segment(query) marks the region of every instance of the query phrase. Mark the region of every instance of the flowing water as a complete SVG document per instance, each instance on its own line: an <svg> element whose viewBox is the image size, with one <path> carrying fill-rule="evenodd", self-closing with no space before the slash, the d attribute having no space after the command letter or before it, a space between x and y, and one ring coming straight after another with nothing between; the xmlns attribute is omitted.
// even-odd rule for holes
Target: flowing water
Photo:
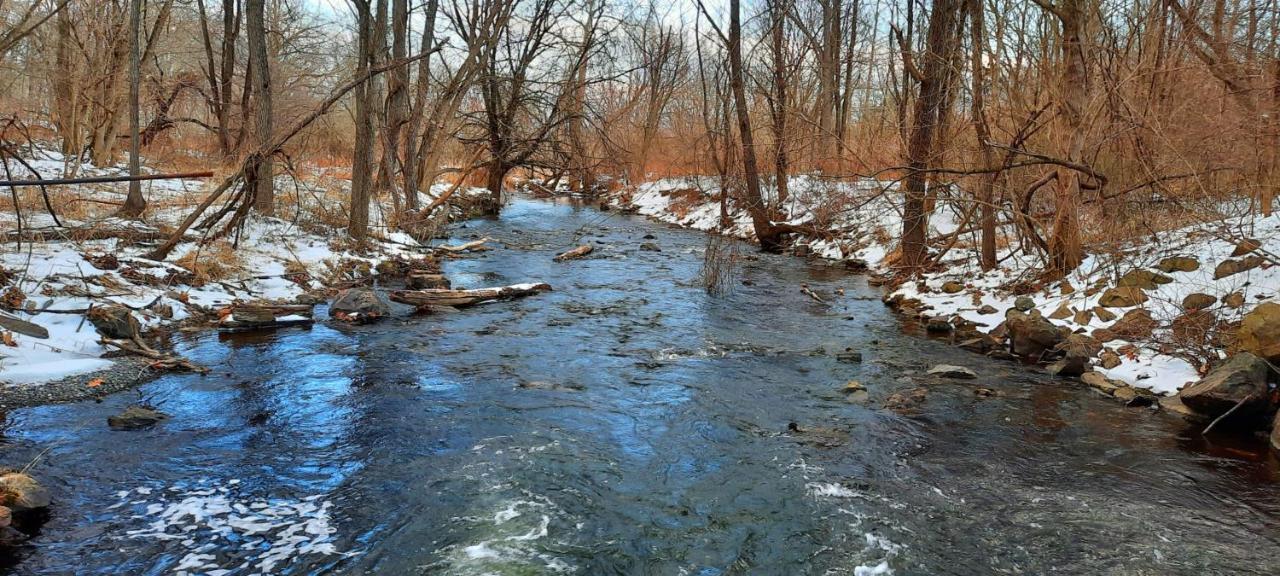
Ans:
<svg viewBox="0 0 1280 576"><path fill-rule="evenodd" d="M705 236L563 203L516 199L500 220L468 223L457 235L492 236L506 248L447 263L446 271L460 287L547 281L553 293L434 316L408 316L361 327L328 326L228 338L203 333L179 344L180 352L215 369L207 376L174 374L101 401L14 411L0 439L1 464L20 466L39 457L32 471L55 491L55 505L34 539L6 556L1 571L17 574L545 574L1280 574L1280 471L1264 447L1212 444L1172 417L1121 406L1073 382L1054 381L1030 369L985 359L906 332L861 278L830 265L744 252L732 293L709 297L698 282ZM112 432L103 421L142 395L174 417L149 431ZM882 409L889 394L918 387L929 393L914 414ZM966 364L980 375L975 381L939 381L922 373L936 363ZM598 245L594 258L553 264L550 256L581 241ZM839 391L852 378L868 387L868 402L852 402ZM840 362L834 354L849 348L863 352L862 363ZM801 282L828 298L826 305L799 293ZM637 249L645 240L660 244L661 253Z"/></svg>

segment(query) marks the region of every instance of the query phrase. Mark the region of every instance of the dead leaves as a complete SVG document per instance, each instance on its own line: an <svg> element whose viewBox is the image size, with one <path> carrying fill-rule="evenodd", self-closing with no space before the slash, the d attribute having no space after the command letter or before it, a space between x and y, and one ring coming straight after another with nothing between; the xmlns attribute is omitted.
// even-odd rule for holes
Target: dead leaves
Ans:
<svg viewBox="0 0 1280 576"><path fill-rule="evenodd" d="M104 384L104 380L101 378L93 378L86 383L89 388L96 388L101 386Z"/></svg>
<svg viewBox="0 0 1280 576"><path fill-rule="evenodd" d="M17 347L17 343L15 338L13 332L7 330L0 333L0 340L2 340L4 345L11 347Z"/></svg>

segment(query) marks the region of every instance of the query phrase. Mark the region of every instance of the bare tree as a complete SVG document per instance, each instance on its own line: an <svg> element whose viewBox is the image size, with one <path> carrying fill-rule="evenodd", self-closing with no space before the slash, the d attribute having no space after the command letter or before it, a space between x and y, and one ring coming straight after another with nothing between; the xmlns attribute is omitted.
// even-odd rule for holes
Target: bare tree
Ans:
<svg viewBox="0 0 1280 576"><path fill-rule="evenodd" d="M255 146L260 149L272 141L273 113L272 88L264 19L264 0L246 0L246 28L250 61L249 71L255 97L254 108L256 121L254 126ZM248 176L255 210L265 215L274 215L274 192L273 161L271 156L266 156L257 164L255 173Z"/></svg>

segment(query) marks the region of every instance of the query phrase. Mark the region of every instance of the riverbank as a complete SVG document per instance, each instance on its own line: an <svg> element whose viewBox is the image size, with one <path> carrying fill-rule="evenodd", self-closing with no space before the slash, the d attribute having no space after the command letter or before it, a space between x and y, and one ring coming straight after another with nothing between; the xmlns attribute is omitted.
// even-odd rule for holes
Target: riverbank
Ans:
<svg viewBox="0 0 1280 576"><path fill-rule="evenodd" d="M1088 360L1088 367L1104 377L1103 387L1128 386L1168 396L1199 380L1210 367L1226 357L1241 319L1262 303L1276 301L1280 274L1274 255L1280 253L1280 217L1229 216L1226 206L1220 218L1153 234L1148 240L1090 252L1081 266L1064 279L1044 283L1038 276L1043 264L1020 251L1007 229L1000 240L999 267L984 271L974 255L974 233L960 230L964 215L953 212L949 204L939 201L937 214L930 220L930 238L952 238L938 268L913 281L891 287L885 300L940 333L957 333L984 339L968 344L981 352L989 352L1007 337L1006 312L1013 309L1049 319L1058 330L1091 336L1098 344ZM896 187L872 181L851 182L795 176L788 185L792 193L781 209L788 224L813 227L813 234L797 240L791 249L798 254L844 261L875 274L891 274L901 218L892 199ZM710 178L659 180L617 192L604 199L608 205L681 226L752 239L751 221L746 212L721 198L717 184Z"/></svg>
<svg viewBox="0 0 1280 576"><path fill-rule="evenodd" d="M111 217L112 200L124 197L122 185L77 185L51 189L56 206L70 207L57 214L49 214L37 188L22 188L18 200L23 211L0 213L0 226L10 230L7 247L0 258L0 408L94 397L136 385L171 368L152 359L129 359L96 330L92 312L113 309L134 319L146 345L166 350L164 334L183 329L217 329L235 318L228 313L234 306L314 303L331 297L336 289L372 283L397 276L414 261L439 256L428 241L449 220L466 214L448 202L424 220L417 237L387 228L387 211L377 202L371 208L371 234L365 242L352 242L345 233L345 204L350 182L317 168L295 178L281 177L276 184L281 196L276 218L250 214L242 225L229 230L192 228L164 262L145 258L203 198L204 183L197 180L155 180L142 184L149 206L144 222ZM52 152L40 151L30 166L44 175L62 173L64 159ZM421 195L424 204L447 192L461 202L480 192L442 184ZM81 175L106 176L124 173L121 167L98 169L86 164L76 168ZM14 167L14 177L33 177Z"/></svg>

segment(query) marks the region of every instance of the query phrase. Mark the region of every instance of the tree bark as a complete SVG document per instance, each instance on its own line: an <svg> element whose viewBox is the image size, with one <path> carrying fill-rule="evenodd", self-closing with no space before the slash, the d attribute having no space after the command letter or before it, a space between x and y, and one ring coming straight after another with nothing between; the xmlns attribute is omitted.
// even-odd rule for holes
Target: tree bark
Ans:
<svg viewBox="0 0 1280 576"><path fill-rule="evenodd" d="M246 0L246 22L249 55L252 61L250 81L254 87L255 124L254 129L256 147L260 149L265 147L272 141L273 119L273 107L270 69L266 43L265 29L264 0ZM255 174L251 175L252 194L255 210L264 215L274 215L274 205L273 156L269 155L263 157L256 167Z"/></svg>
<svg viewBox="0 0 1280 576"><path fill-rule="evenodd" d="M140 173L140 113L141 53L141 0L130 0L129 32L130 46L129 123L130 137L129 160L129 174L137 177ZM127 197L122 207L117 211L117 215L126 218L136 218L144 212L146 205L141 189L141 183L135 180L129 183Z"/></svg>
<svg viewBox="0 0 1280 576"><path fill-rule="evenodd" d="M769 211L763 200L760 187L759 176L748 106L745 94L745 85L741 41L740 0L730 0L730 23L727 41L729 56L731 90L733 94L743 158L742 160L747 208L751 217L754 231L762 249L769 252L780 252L782 248L782 233L773 226L769 216Z"/></svg>

